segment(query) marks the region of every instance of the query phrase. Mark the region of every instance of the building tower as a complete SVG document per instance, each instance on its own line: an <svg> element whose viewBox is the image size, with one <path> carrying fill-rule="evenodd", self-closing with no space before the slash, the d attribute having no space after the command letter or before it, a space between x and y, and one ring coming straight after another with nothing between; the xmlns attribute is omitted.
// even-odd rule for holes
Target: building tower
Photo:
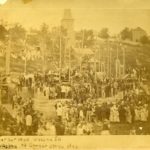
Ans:
<svg viewBox="0 0 150 150"><path fill-rule="evenodd" d="M60 67L65 66L63 67L68 68L69 74L69 82L70 80L70 73L72 61L71 60L71 52L72 54L71 49L74 47L75 43L74 28L74 20L72 16L71 11L70 9L65 9L64 11L64 15L61 21L61 25L64 30L66 31L65 41L65 45L64 49L61 53L61 59L62 59L60 63L62 66Z"/></svg>
<svg viewBox="0 0 150 150"><path fill-rule="evenodd" d="M67 36L67 47L74 47L75 40L74 31L74 20L72 16L71 11L70 9L65 9L64 11L64 15L61 21L61 26L66 30Z"/></svg>

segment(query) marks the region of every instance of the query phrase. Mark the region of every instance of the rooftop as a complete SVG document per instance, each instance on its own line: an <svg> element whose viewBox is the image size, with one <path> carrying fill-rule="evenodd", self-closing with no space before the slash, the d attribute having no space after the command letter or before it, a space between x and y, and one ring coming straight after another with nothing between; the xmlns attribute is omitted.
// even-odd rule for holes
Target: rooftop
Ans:
<svg viewBox="0 0 150 150"><path fill-rule="evenodd" d="M63 20L69 19L73 19L71 11L71 9L65 9L64 12Z"/></svg>

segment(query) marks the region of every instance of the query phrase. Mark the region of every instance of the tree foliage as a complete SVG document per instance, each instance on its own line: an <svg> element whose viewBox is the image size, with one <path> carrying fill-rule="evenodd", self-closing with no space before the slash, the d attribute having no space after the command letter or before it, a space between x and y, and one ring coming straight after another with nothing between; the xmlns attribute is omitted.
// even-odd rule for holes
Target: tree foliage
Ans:
<svg viewBox="0 0 150 150"><path fill-rule="evenodd" d="M128 28L127 27L125 28L120 32L121 38L123 40L129 39L130 41L132 38L132 31Z"/></svg>
<svg viewBox="0 0 150 150"><path fill-rule="evenodd" d="M12 42L13 41L24 40L26 35L26 31L24 27L21 25L17 23L18 24L16 24L12 27L8 29L10 30L8 30L10 35L11 35Z"/></svg>
<svg viewBox="0 0 150 150"><path fill-rule="evenodd" d="M150 41L148 37L147 36L143 36L142 38L141 36L140 42L143 44L150 44Z"/></svg>
<svg viewBox="0 0 150 150"><path fill-rule="evenodd" d="M8 33L7 29L4 27L6 26L0 25L0 40L3 41L5 40Z"/></svg>
<svg viewBox="0 0 150 150"><path fill-rule="evenodd" d="M109 32L108 28L103 28L99 33L98 35L100 38L107 39L109 38L109 35L108 30Z"/></svg>
<svg viewBox="0 0 150 150"><path fill-rule="evenodd" d="M80 47L83 47L81 46L91 48L93 46L94 42L94 35L93 30L82 30L78 32L76 32L76 39L79 43Z"/></svg>

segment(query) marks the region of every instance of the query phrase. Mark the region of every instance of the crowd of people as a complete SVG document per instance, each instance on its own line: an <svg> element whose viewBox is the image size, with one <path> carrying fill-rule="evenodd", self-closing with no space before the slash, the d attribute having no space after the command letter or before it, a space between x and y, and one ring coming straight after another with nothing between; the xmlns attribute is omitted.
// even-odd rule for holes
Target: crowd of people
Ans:
<svg viewBox="0 0 150 150"><path fill-rule="evenodd" d="M123 91L123 95L124 94L130 90L137 88L138 89L140 88L139 81L143 79L141 78L146 76L145 69L142 70L144 71L135 71L135 69L129 69L127 70L129 78L130 79L117 79L113 77L108 77L104 75L101 77L98 75L94 75L94 71L84 70L78 70L74 69L76 70L72 70L70 77L70 83L66 83L63 81L69 80L68 74L61 74L61 76L59 76L59 74L55 72L54 73L40 74L39 73L26 75L20 75L16 84L17 84L17 90L20 91L22 90L22 87L26 86L30 89L28 90L34 94L35 94L40 91L44 92L44 95L48 96L50 100L51 99L69 98L73 98L80 101L89 97L93 98L97 98L101 97L104 98L108 97L112 97L116 95L121 91Z"/></svg>
<svg viewBox="0 0 150 150"><path fill-rule="evenodd" d="M149 102L148 97L143 97L142 99L133 95L130 96L126 96L121 100L115 101L111 101L103 102L93 101L93 99L88 99L86 102L82 103L77 103L79 104L72 102L68 103L64 103L58 102L57 104L56 111L57 117L61 119L61 121L59 121L64 123L67 129L68 135L69 133L70 135L71 129L74 135L74 129L76 129L76 134L78 135L91 134L101 134L101 132L105 129L109 130L110 127L112 123L123 124L128 124L132 127L136 124L150 122L150 106ZM100 126L99 131L100 133L93 131L95 130L95 126L98 122Z"/></svg>
<svg viewBox="0 0 150 150"><path fill-rule="evenodd" d="M8 111L5 107L1 107L2 109L1 113L0 118L2 121L2 129L7 132L8 135L34 135L36 132L38 128L38 124L40 113L35 111L34 112L33 106L33 102L31 98L27 99L23 99L22 97L18 95L14 95L13 98L11 111Z"/></svg>
<svg viewBox="0 0 150 150"><path fill-rule="evenodd" d="M28 76L20 76L15 84L16 84L15 93L12 98L12 115L6 109L2 107L0 111L0 119L2 123L2 128L12 135L88 135L111 134L111 128L112 124L129 124L131 131L127 134L136 134L136 132L133 132L135 125L139 123L146 123L150 122L150 102L149 95L142 89L141 84L141 80L142 78L140 74L140 81L138 76L123 79L119 79L103 77L103 79L95 78L94 72L88 72L87 70L83 72L73 71L71 75L71 83L60 83L57 75L51 74L39 75L41 74L36 74ZM51 101L52 99L55 104L55 110L54 114L55 118L45 118L43 114L40 111L34 110L34 105L33 96L41 94ZM24 88L22 87L27 87L30 97L22 97L20 94ZM149 130L143 134L149 134ZM121 93L121 97L117 96Z"/></svg>

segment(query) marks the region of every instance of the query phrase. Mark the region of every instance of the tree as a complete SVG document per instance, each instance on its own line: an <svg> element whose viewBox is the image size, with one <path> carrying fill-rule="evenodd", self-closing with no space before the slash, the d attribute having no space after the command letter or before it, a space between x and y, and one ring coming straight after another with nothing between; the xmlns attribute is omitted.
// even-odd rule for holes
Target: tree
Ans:
<svg viewBox="0 0 150 150"><path fill-rule="evenodd" d="M86 47L92 47L94 43L94 35L93 30L86 30L84 36L84 43Z"/></svg>
<svg viewBox="0 0 150 150"><path fill-rule="evenodd" d="M132 34L130 29L126 27L126 28L123 29L120 34L121 35L121 39L124 40L128 39L131 40L132 38Z"/></svg>
<svg viewBox="0 0 150 150"><path fill-rule="evenodd" d="M82 30L78 32L76 32L76 40L80 43L80 47L83 47L81 46L91 48L93 46L94 42L94 35L93 30L88 30L84 29L86 30Z"/></svg>
<svg viewBox="0 0 150 150"><path fill-rule="evenodd" d="M6 36L8 33L7 29L4 27L6 26L0 25L0 40L3 41L6 39Z"/></svg>
<svg viewBox="0 0 150 150"><path fill-rule="evenodd" d="M108 28L104 28L99 32L98 36L104 39L108 39L109 37Z"/></svg>
<svg viewBox="0 0 150 150"><path fill-rule="evenodd" d="M150 43L150 41L148 37L147 36L143 36L140 38L140 42L143 44L147 44Z"/></svg>
<svg viewBox="0 0 150 150"><path fill-rule="evenodd" d="M16 23L13 27L9 28L9 33L11 36L12 41L24 40L25 38L26 32L25 28L21 25L17 23L17 25Z"/></svg>
<svg viewBox="0 0 150 150"><path fill-rule="evenodd" d="M39 39L38 34L39 36L39 30L33 29L31 27L30 32L27 36L27 40L26 38L28 44L32 46L38 46L39 44Z"/></svg>
<svg viewBox="0 0 150 150"><path fill-rule="evenodd" d="M40 32L43 36L48 34L49 30L49 26L45 23L43 23L40 28Z"/></svg>
<svg viewBox="0 0 150 150"><path fill-rule="evenodd" d="M60 45L61 47L61 51L62 51L61 55L62 59L62 65L64 62L63 63L64 59L64 52L67 35L66 29L65 29L61 26L53 27L51 31L49 30L49 26L47 24L43 23L40 28L40 30L39 30L37 35L38 37L39 42L42 47L42 45L45 46L41 48L41 50L44 49L45 51L44 50L45 56L45 61L46 59L48 63L49 59L51 62L57 62L57 64L59 64L60 54ZM50 66L49 64L48 68Z"/></svg>

